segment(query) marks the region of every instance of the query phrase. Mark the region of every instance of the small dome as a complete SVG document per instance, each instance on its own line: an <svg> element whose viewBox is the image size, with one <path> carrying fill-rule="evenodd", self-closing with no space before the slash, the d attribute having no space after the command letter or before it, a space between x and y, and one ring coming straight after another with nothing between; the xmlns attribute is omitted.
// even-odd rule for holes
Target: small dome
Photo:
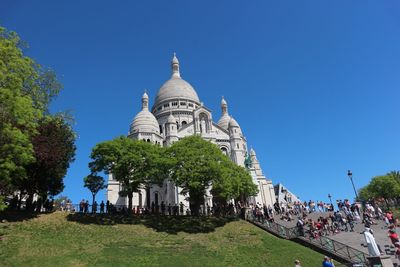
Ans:
<svg viewBox="0 0 400 267"><path fill-rule="evenodd" d="M236 127L240 128L240 127L236 120L232 117L231 118L229 122L228 127L228 128L232 127Z"/></svg>
<svg viewBox="0 0 400 267"><path fill-rule="evenodd" d="M132 134L138 132L155 133L159 134L159 126L157 121L155 117L148 109L148 98L149 98L146 92L145 91L142 97L142 110L136 115L131 124L129 133Z"/></svg>
<svg viewBox="0 0 400 267"><path fill-rule="evenodd" d="M145 109L144 109L137 114L133 120L130 126L130 134L132 134L138 132L156 133L159 134L159 125L156 119L152 113Z"/></svg>
<svg viewBox="0 0 400 267"><path fill-rule="evenodd" d="M226 130L228 130L229 120L230 122L231 117L229 115L228 110L228 106L226 101L223 96L221 102L222 115L217 124L221 127Z"/></svg>
<svg viewBox="0 0 400 267"><path fill-rule="evenodd" d="M175 124L176 123L176 119L175 118L172 114L172 113L168 116L167 121L167 123L171 123Z"/></svg>
<svg viewBox="0 0 400 267"><path fill-rule="evenodd" d="M179 61L176 56L176 53L174 53L172 61L172 64L179 64Z"/></svg>
<svg viewBox="0 0 400 267"><path fill-rule="evenodd" d="M226 130L228 130L229 120L230 122L231 117L226 113L224 113L221 117L217 123L220 127Z"/></svg>
<svg viewBox="0 0 400 267"><path fill-rule="evenodd" d="M225 101L224 97L222 97L221 104L221 106L226 106L227 104L226 99Z"/></svg>

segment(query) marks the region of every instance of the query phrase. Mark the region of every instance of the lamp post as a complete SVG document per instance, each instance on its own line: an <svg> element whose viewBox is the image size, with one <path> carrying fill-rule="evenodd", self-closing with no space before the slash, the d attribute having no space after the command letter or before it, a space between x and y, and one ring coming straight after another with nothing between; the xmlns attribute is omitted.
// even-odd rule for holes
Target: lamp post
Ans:
<svg viewBox="0 0 400 267"><path fill-rule="evenodd" d="M352 174L352 173L349 169L347 174L352 184L354 192L356 197L356 202L358 199L358 195L354 185Z"/></svg>
<svg viewBox="0 0 400 267"><path fill-rule="evenodd" d="M328 195L329 200L330 198L330 203L332 206L333 208L332 199L331 200L332 197L329 193Z"/></svg>
<svg viewBox="0 0 400 267"><path fill-rule="evenodd" d="M332 200L331 198L332 198L331 194L328 194L328 198L330 199L330 207L328 211L334 211Z"/></svg>

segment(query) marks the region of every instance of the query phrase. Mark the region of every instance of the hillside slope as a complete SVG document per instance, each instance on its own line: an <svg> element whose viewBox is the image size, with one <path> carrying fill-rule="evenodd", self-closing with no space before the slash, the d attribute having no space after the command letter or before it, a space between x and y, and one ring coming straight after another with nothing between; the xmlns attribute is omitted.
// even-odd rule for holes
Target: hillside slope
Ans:
<svg viewBox="0 0 400 267"><path fill-rule="evenodd" d="M85 217L58 212L51 214L44 214L37 217L19 222L12 222L0 223L0 266L255 266L288 267L293 266L294 259L300 259L304 266L320 266L323 255L292 242L277 238L242 220L234 221L219 220L215 219L171 218L165 217L160 220L155 217L146 220L138 219L120 219L108 224L104 224L110 219L95 217ZM168 224L174 225L175 233L168 230Z"/></svg>

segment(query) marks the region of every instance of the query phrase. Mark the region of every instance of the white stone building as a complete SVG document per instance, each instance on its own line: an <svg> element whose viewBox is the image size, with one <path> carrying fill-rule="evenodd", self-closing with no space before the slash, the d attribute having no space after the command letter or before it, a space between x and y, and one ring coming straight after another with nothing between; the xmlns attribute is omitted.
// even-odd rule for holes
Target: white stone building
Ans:
<svg viewBox="0 0 400 267"><path fill-rule="evenodd" d="M156 96L154 104L149 111L149 98L146 92L142 95L142 109L134 118L131 124L128 136L134 139L143 140L164 146L168 146L186 136L197 134L219 146L223 153L229 156L233 162L244 167L248 149L246 140L241 128L234 118L228 112L228 105L223 97L221 103L222 115L218 122L214 122L211 111L202 103L193 87L187 82L181 78L178 60L174 54L171 65L173 75L160 88ZM163 201L167 206L170 202L172 206L181 202L187 207L189 206L185 196L180 194L181 189L166 180L162 186L154 185L150 188L142 190L138 193L134 193L133 200L133 206L150 207L152 202L159 205ZM259 194L250 201L261 204L271 205L276 201L272 182L264 176L253 148L250 152L251 163L247 166L254 182L259 187ZM107 194L107 200L116 205L127 205L129 198L120 196L119 192L121 188L120 184L109 175ZM212 196L208 193L204 201L212 207Z"/></svg>
<svg viewBox="0 0 400 267"><path fill-rule="evenodd" d="M295 202L302 202L297 196L290 191L282 184L279 183L274 186L275 195L276 197L276 201L279 203L281 207L285 207L286 208L291 205Z"/></svg>

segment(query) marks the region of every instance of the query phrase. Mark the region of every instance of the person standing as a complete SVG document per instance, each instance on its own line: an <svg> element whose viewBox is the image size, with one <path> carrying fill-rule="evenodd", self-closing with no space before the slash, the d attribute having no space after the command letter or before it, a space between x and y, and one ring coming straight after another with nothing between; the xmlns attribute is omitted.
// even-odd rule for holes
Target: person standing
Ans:
<svg viewBox="0 0 400 267"><path fill-rule="evenodd" d="M374 257L380 256L381 253L379 248L374 238L374 237L369 228L365 228L365 231L363 232L365 240L367 244L369 254Z"/></svg>
<svg viewBox="0 0 400 267"><path fill-rule="evenodd" d="M103 200L100 205L100 213L104 213L104 209L105 205Z"/></svg>
<svg viewBox="0 0 400 267"><path fill-rule="evenodd" d="M325 256L323 261L322 263L322 267L335 267L334 263L333 263L332 259L328 258L330 257Z"/></svg>

